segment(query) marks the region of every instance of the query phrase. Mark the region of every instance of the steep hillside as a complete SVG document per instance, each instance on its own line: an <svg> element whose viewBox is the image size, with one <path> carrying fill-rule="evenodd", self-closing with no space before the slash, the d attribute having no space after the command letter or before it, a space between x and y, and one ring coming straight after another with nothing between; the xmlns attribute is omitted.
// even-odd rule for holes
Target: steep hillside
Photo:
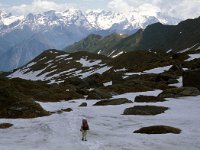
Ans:
<svg viewBox="0 0 200 150"><path fill-rule="evenodd" d="M93 52L96 47L103 37L99 35L91 34L82 40L78 42L76 42L72 45L65 48L64 51L69 52L85 51Z"/></svg>
<svg viewBox="0 0 200 150"><path fill-rule="evenodd" d="M107 71L112 67L108 66L107 67L108 58L104 56L94 54L86 52L81 52L69 54L61 51L54 50L50 50L44 52L29 63L20 69L19 69L9 76L10 77L19 77L24 79L37 80L47 81L51 83L58 82L56 83L63 82L64 82L66 78L78 76L76 77L85 78L92 75L93 74L97 73L101 74Z"/></svg>
<svg viewBox="0 0 200 150"><path fill-rule="evenodd" d="M31 57L32 59L37 56L45 50L46 50L55 46L50 43L51 42L47 42L47 39L42 35L37 34L37 35L32 36L31 38L26 40L26 42L23 42L13 47L8 51L1 55L0 56L0 70L9 71L13 69L14 68L16 68L25 64L29 61Z"/></svg>
<svg viewBox="0 0 200 150"><path fill-rule="evenodd" d="M119 42L113 49L118 49L118 52L123 51L130 51L140 49L147 50L151 49L153 50L157 49L166 51L171 50L175 52L183 50L187 48L191 48L194 46L198 47L198 43L200 43L200 17L195 19L190 19L182 22L175 26L167 25L162 25L161 23L157 23L152 25L149 25L145 30L141 30L134 34L129 37L126 38Z"/></svg>
<svg viewBox="0 0 200 150"><path fill-rule="evenodd" d="M158 50L178 52L187 49L198 48L200 44L200 16L199 18L193 19L189 19L180 23L177 25L164 25L160 23L157 23L147 26L147 28L143 30L143 29L139 30L134 34L130 36L121 38L115 38L113 39L118 39L113 41L106 37L97 45L95 51L93 47L87 46L87 51L98 53L100 49L101 50L101 54L107 55L108 56L115 57L123 53L136 50ZM80 51L79 47L74 47L74 45L72 45L71 47L77 50L74 51ZM109 36L112 37L112 35ZM81 41L84 42L84 40ZM68 50L68 48L65 49Z"/></svg>
<svg viewBox="0 0 200 150"><path fill-rule="evenodd" d="M86 51L100 54L107 55L109 54L109 51L107 51L113 48L120 40L128 36L129 35L117 34L111 34L107 36L103 37L99 35L96 35L92 34L90 35L84 39L72 45L65 48L64 51L69 52Z"/></svg>

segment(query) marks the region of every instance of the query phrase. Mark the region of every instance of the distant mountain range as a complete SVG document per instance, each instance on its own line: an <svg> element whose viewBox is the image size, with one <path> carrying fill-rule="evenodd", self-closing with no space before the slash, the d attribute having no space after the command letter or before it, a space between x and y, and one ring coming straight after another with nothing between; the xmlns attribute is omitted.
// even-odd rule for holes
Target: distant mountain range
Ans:
<svg viewBox="0 0 200 150"><path fill-rule="evenodd" d="M9 14L0 10L0 70L8 71L23 65L38 55L45 50L51 48L62 49L67 46L84 38L92 33L103 35L103 36L115 33L131 34L136 32L139 28L144 28L148 25L156 22L160 22L166 24L176 24L180 21L179 19L170 17L160 13L153 15L143 15L140 12L132 11L126 14L122 14L110 11L97 11L83 12L77 9L69 9L61 13L53 10L45 12L41 14L31 14L31 13L26 16L13 16L10 12Z"/></svg>
<svg viewBox="0 0 200 150"><path fill-rule="evenodd" d="M102 37L99 35L90 35L84 39L76 43L65 48L64 50L68 52L87 51L108 56L115 57L123 53L136 50L155 50L172 51L177 52L194 47L198 47L200 44L200 17L195 19L189 19L185 21L181 22L177 25L164 25L160 23L156 23L148 26L147 28L138 30L136 33L129 36L120 34L112 34L108 36Z"/></svg>

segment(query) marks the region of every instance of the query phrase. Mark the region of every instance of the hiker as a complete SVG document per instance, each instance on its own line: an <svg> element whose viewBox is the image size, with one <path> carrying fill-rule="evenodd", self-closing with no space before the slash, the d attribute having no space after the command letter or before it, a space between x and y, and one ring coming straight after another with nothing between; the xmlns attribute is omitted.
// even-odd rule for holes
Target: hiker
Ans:
<svg viewBox="0 0 200 150"><path fill-rule="evenodd" d="M80 131L82 132L82 141L87 141L87 138L86 138L88 130L89 130L89 126L87 121L88 120L84 118L83 120L82 118L82 123Z"/></svg>

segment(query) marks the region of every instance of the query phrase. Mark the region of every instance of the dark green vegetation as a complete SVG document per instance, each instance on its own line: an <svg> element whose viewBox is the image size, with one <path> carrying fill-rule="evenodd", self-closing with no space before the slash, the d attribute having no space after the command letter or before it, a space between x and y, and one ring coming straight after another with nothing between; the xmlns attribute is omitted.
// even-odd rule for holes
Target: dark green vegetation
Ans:
<svg viewBox="0 0 200 150"><path fill-rule="evenodd" d="M144 127L138 130L134 131L134 133L149 134L168 134L166 133L180 134L181 132L181 130L180 129L168 126L161 125L158 125L154 126Z"/></svg>
<svg viewBox="0 0 200 150"><path fill-rule="evenodd" d="M67 51L83 51L81 50L97 53L100 49L102 54L109 56L113 56L117 54L122 51L127 52L133 51L136 50L155 50L159 49L160 50L167 51L171 49L175 52L180 51L189 47L194 48L195 46L193 45L197 44L196 47L198 47L200 42L200 16L199 18L193 19L189 19L180 23L179 24L175 26L169 25L162 25L161 23L157 23L150 25L144 30L140 30L134 34L127 37L122 36L122 38L118 35L112 35L109 37L101 38L97 35L91 35L77 43L74 44L70 46L65 49Z"/></svg>
<svg viewBox="0 0 200 150"><path fill-rule="evenodd" d="M167 107L159 106L150 106L146 105L148 106L135 106L130 108L126 108L123 113L123 115L157 115L163 113L167 110L169 109Z"/></svg>
<svg viewBox="0 0 200 150"><path fill-rule="evenodd" d="M77 42L72 45L65 48L64 51L69 52L87 51L89 52L96 53L100 52L100 54L109 55L110 51L107 50L110 50L122 39L128 36L126 35L113 34L103 37L99 35L92 34L90 35L84 39L78 42Z"/></svg>
<svg viewBox="0 0 200 150"><path fill-rule="evenodd" d="M0 129L4 129L9 128L13 126L13 124L7 123L0 123Z"/></svg>

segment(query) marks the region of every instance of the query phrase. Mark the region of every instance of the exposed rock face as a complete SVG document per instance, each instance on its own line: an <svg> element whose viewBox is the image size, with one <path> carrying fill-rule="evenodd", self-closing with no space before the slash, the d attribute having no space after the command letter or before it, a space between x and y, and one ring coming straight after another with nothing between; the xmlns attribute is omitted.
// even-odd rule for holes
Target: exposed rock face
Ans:
<svg viewBox="0 0 200 150"><path fill-rule="evenodd" d="M159 125L155 126L144 127L138 130L134 131L134 133L150 134L164 134L168 133L179 134L181 133L181 130L180 129L169 126Z"/></svg>
<svg viewBox="0 0 200 150"><path fill-rule="evenodd" d="M86 107L87 105L86 101L85 103L84 101L83 103L78 106L81 107Z"/></svg>
<svg viewBox="0 0 200 150"><path fill-rule="evenodd" d="M83 95L80 94L74 91L70 91L66 92L59 90L57 91L59 92L42 91L39 92L34 96L37 100L42 101L51 101L53 102L63 100L67 100L78 99L83 98Z"/></svg>
<svg viewBox="0 0 200 150"><path fill-rule="evenodd" d="M163 98L161 98L153 96L148 96L140 95L135 97L135 102L162 102L166 100Z"/></svg>
<svg viewBox="0 0 200 150"><path fill-rule="evenodd" d="M193 87L182 87L180 88L174 88L165 90L161 93L158 95L158 97L163 98L173 98L177 97L190 96L195 96L200 95L200 92L197 88Z"/></svg>
<svg viewBox="0 0 200 150"><path fill-rule="evenodd" d="M169 109L167 107L159 106L150 106L146 105L148 106L136 106L129 108L125 109L123 115L155 115L163 113L167 110Z"/></svg>
<svg viewBox="0 0 200 150"><path fill-rule="evenodd" d="M183 74L183 86L186 87L196 87L196 88L200 89L200 77L199 79L200 75L200 69L196 69L198 70L193 70L185 71Z"/></svg>
<svg viewBox="0 0 200 150"><path fill-rule="evenodd" d="M74 111L70 108L65 108L67 109L62 109L62 111L67 112L69 112Z"/></svg>
<svg viewBox="0 0 200 150"><path fill-rule="evenodd" d="M87 99L108 99L112 97L113 96L109 93L99 90L95 89L96 90L91 91L88 95Z"/></svg>
<svg viewBox="0 0 200 150"><path fill-rule="evenodd" d="M39 104L35 102L31 99L29 97L25 96L14 89L15 88L10 87L8 88L1 88L0 91L0 96L1 94L0 101L0 118L32 118L45 116L49 115L49 112L45 111Z"/></svg>
<svg viewBox="0 0 200 150"><path fill-rule="evenodd" d="M176 73L176 74L180 74L181 75L182 74L184 70L183 70L181 65L180 64L178 65L173 65L169 70L169 72Z"/></svg>
<svg viewBox="0 0 200 150"><path fill-rule="evenodd" d="M164 74L160 74L156 76L155 81L158 82L166 82L168 84L173 84L178 82L176 78L177 77L173 75L168 73L162 73Z"/></svg>
<svg viewBox="0 0 200 150"><path fill-rule="evenodd" d="M89 82L88 83L90 87L91 88L103 86L103 85L102 81L103 83L102 78L103 78L101 74L96 73L84 79L85 82Z"/></svg>
<svg viewBox="0 0 200 150"><path fill-rule="evenodd" d="M94 106L98 106L113 105L119 105L127 103L131 103L133 102L125 98L120 98L118 99L114 99L106 100L102 100L94 104Z"/></svg>
<svg viewBox="0 0 200 150"><path fill-rule="evenodd" d="M65 83L71 84L79 87L80 88L89 88L90 87L88 82L86 82L86 81L81 79L77 77L71 77L73 78L69 78L65 80Z"/></svg>
<svg viewBox="0 0 200 150"><path fill-rule="evenodd" d="M12 126L13 126L13 124L7 123L1 123L0 125L0 129L4 129L9 128Z"/></svg>

